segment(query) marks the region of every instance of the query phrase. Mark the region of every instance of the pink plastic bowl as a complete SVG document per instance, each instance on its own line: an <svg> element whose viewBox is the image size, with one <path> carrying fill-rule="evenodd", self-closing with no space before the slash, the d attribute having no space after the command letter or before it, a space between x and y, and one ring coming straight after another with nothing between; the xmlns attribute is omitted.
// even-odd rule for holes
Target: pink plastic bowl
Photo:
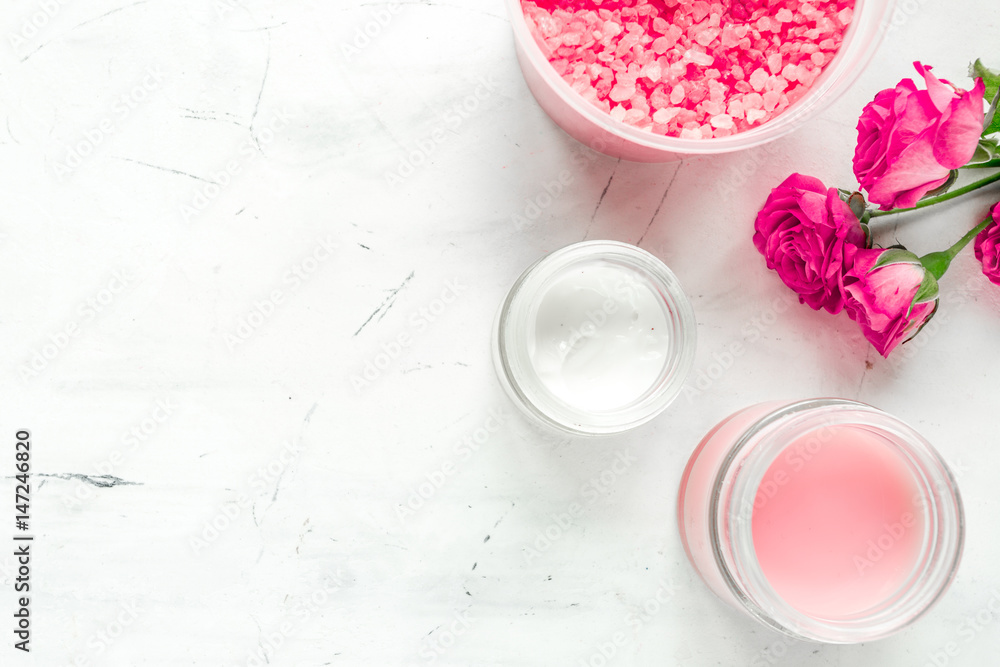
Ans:
<svg viewBox="0 0 1000 667"><path fill-rule="evenodd" d="M517 57L528 87L540 105L555 122L572 137L598 151L617 158L641 162L671 162L689 155L726 153L762 145L792 132L838 98L856 79L870 60L889 27L896 0L857 0L853 20L837 55L816 81L809 93L778 116L750 130L727 137L694 140L662 136L617 121L581 97L556 73L530 34L519 0L506 0L514 35Z"/></svg>

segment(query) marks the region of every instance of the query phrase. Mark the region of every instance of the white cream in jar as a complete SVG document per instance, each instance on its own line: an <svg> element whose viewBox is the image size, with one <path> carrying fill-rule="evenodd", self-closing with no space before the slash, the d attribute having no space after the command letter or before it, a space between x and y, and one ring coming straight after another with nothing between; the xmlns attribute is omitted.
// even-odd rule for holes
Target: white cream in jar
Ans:
<svg viewBox="0 0 1000 667"><path fill-rule="evenodd" d="M632 269L600 260L583 266L569 268L556 278L537 304L533 331L529 331L528 348L532 365L542 383L558 398L583 410L602 412L618 409L636 400L652 387L660 374L671 345L667 316L660 299L643 278Z"/></svg>

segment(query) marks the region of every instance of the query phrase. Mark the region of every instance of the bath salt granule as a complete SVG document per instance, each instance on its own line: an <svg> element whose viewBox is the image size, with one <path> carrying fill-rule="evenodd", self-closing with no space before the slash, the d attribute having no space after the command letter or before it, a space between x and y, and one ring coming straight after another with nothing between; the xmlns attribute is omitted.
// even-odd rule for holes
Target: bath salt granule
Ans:
<svg viewBox="0 0 1000 667"><path fill-rule="evenodd" d="M854 0L732 0L712 2L703 0L521 0L526 23L537 44L559 75L581 96L617 120L659 134L692 139L728 136L766 123L803 97L834 57L854 16Z"/></svg>

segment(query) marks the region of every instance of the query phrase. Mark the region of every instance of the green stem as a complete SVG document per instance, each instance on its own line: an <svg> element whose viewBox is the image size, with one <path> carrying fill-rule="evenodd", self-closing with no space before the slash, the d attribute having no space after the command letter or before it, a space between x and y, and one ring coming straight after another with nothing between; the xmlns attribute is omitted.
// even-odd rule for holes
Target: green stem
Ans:
<svg viewBox="0 0 1000 667"><path fill-rule="evenodd" d="M921 209L956 198L996 182L1000 180L1000 171L990 176L960 188L938 196L922 200L915 206L911 208L883 211L879 210L871 212L871 217L874 218L892 214L913 211Z"/></svg>
<svg viewBox="0 0 1000 667"><path fill-rule="evenodd" d="M981 232L993 221L992 215L988 217L971 230L947 250L930 253L920 258L921 263L938 281L948 269L953 259Z"/></svg>
<svg viewBox="0 0 1000 667"><path fill-rule="evenodd" d="M960 252L981 232L993 221L992 216L988 216L981 223L971 230L950 248L946 251L949 255L953 259Z"/></svg>

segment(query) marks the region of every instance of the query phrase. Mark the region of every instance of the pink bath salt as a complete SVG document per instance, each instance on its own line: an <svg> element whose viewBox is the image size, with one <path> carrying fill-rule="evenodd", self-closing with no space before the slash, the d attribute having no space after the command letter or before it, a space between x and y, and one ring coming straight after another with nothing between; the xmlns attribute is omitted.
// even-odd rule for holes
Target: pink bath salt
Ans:
<svg viewBox="0 0 1000 667"><path fill-rule="evenodd" d="M703 138L729 136L767 122L803 97L833 59L853 18L855 0L588 0L520 0L528 29L555 70L581 97L619 121L657 134Z"/></svg>
<svg viewBox="0 0 1000 667"><path fill-rule="evenodd" d="M695 81L688 82L688 86L685 89L685 98L688 102L696 105L706 99L709 94L709 88L703 81L697 80Z"/></svg>
<svg viewBox="0 0 1000 667"><path fill-rule="evenodd" d="M711 121L713 117L721 115L725 112L725 106L723 102L715 101L710 99L699 104L699 109L710 118L710 123L714 125Z"/></svg>
<svg viewBox="0 0 1000 667"><path fill-rule="evenodd" d="M654 123L666 125L676 118L681 111L681 109L676 107L670 108L662 108L653 113L652 119Z"/></svg>
<svg viewBox="0 0 1000 667"><path fill-rule="evenodd" d="M709 66L713 64L715 60L713 56L696 49L690 49L684 53L684 59L694 64L704 66Z"/></svg>
<svg viewBox="0 0 1000 667"><path fill-rule="evenodd" d="M605 79L600 79L594 86L596 94L598 98L608 102L610 98L610 92L614 86L613 80Z"/></svg>
<svg viewBox="0 0 1000 667"><path fill-rule="evenodd" d="M656 61L652 61L641 69L640 76L645 78L654 83L660 80L662 73L661 67Z"/></svg>
<svg viewBox="0 0 1000 667"><path fill-rule="evenodd" d="M630 124L640 126L643 121L650 122L649 119L648 111L640 109L632 108L627 110L623 120Z"/></svg>
<svg viewBox="0 0 1000 667"><path fill-rule="evenodd" d="M651 113L651 109L648 100L641 94L636 94L629 100L632 110L640 110L644 116L649 116Z"/></svg>
<svg viewBox="0 0 1000 667"><path fill-rule="evenodd" d="M651 47L654 52L658 54L665 54L673 45L667 37L659 37L652 42Z"/></svg>
<svg viewBox="0 0 1000 667"><path fill-rule="evenodd" d="M767 59L767 65L772 74L776 74L782 69L782 65L783 59L781 53L774 53L769 55Z"/></svg>
<svg viewBox="0 0 1000 667"><path fill-rule="evenodd" d="M721 128L732 129L735 125L733 118L726 114L719 114L711 118L710 122L713 128L719 129Z"/></svg>
<svg viewBox="0 0 1000 667"><path fill-rule="evenodd" d="M769 76L763 68L758 68L750 75L749 82L753 89L759 92L763 90Z"/></svg>
<svg viewBox="0 0 1000 667"><path fill-rule="evenodd" d="M708 79L707 83L710 99L715 102L724 103L727 98L727 90L726 86L713 79Z"/></svg>
<svg viewBox="0 0 1000 667"><path fill-rule="evenodd" d="M747 93L741 100L745 109L754 109L758 110L763 108L764 103L761 95L757 93Z"/></svg>
<svg viewBox="0 0 1000 667"><path fill-rule="evenodd" d="M817 67L810 68L803 65L799 67L798 75L799 77L799 81L803 86L808 87L812 86L812 85L821 72L821 69Z"/></svg>
<svg viewBox="0 0 1000 667"><path fill-rule="evenodd" d="M698 0L691 5L692 18L698 23L708 16L711 10L710 5L702 0Z"/></svg>
<svg viewBox="0 0 1000 667"><path fill-rule="evenodd" d="M609 98L617 103L630 98L635 94L636 87L634 82L630 83L626 82L624 83L618 83L610 92Z"/></svg>
<svg viewBox="0 0 1000 667"><path fill-rule="evenodd" d="M772 90L780 93L786 90L790 84L788 81L781 76L771 76L769 79L765 87L768 91Z"/></svg>
<svg viewBox="0 0 1000 667"><path fill-rule="evenodd" d="M684 88L682 84L678 84L673 87L670 96L670 101L674 106L678 105L685 99L686 93Z"/></svg>
<svg viewBox="0 0 1000 667"><path fill-rule="evenodd" d="M649 100L652 107L658 109L662 109L671 106L670 96L665 87L661 85L656 87L651 94Z"/></svg>
<svg viewBox="0 0 1000 667"><path fill-rule="evenodd" d="M720 33L720 44L725 49L731 48L737 44L742 37L738 35L733 25L729 24L723 28Z"/></svg>
<svg viewBox="0 0 1000 667"><path fill-rule="evenodd" d="M718 37L721 33L721 29L710 27L709 28L705 28L699 31L694 38L694 41L706 47L710 46Z"/></svg>

